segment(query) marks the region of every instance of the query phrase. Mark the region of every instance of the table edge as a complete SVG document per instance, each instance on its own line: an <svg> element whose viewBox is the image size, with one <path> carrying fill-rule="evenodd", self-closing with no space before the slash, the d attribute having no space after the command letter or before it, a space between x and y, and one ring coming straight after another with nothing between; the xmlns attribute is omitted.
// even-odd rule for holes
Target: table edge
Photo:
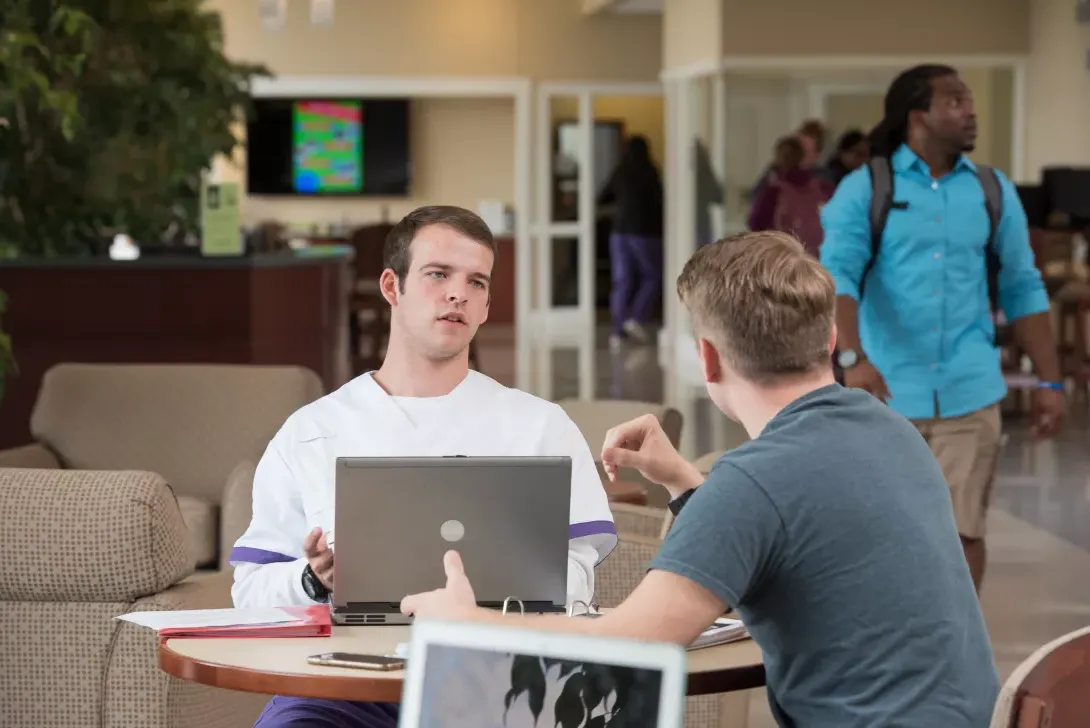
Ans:
<svg viewBox="0 0 1090 728"><path fill-rule="evenodd" d="M245 692L296 697L367 702L400 702L403 678L380 677L358 669L344 676L334 675L307 676L296 673L263 671L194 659L180 654L169 648L169 640L182 638L161 638L158 647L158 664L160 669L176 678L208 686Z"/></svg>
<svg viewBox="0 0 1090 728"><path fill-rule="evenodd" d="M158 650L158 662L160 669L176 678L204 685L237 691L307 698L369 702L400 702L404 678L370 676L364 671L354 671L349 675L321 675L309 676L293 673L262 671L199 660L182 655L172 650L168 644L169 640L186 638L160 638ZM759 663L742 666L687 673L686 696L721 694L758 688L766 686L765 666Z"/></svg>
<svg viewBox="0 0 1090 728"><path fill-rule="evenodd" d="M766 686L766 676L764 664L756 664L739 667L727 668L697 672L688 672L686 696L715 695L747 690Z"/></svg>

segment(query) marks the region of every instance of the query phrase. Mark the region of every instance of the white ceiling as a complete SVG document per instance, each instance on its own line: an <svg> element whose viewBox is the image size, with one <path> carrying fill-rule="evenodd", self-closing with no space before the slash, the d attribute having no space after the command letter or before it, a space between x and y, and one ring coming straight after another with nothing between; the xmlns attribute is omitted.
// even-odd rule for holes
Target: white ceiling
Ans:
<svg viewBox="0 0 1090 728"><path fill-rule="evenodd" d="M611 9L612 12L623 13L662 13L663 0L616 0Z"/></svg>

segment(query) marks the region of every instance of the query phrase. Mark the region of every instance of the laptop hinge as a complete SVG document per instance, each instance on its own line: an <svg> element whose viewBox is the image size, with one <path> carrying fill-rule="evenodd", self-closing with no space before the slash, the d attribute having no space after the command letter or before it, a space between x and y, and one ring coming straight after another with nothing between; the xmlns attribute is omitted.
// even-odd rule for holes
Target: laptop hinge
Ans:
<svg viewBox="0 0 1090 728"><path fill-rule="evenodd" d="M558 605L550 601L543 601L526 601L522 602L523 609L528 613L550 613L557 612L562 613L566 611L564 605ZM478 606L487 609L501 610L503 607L503 602L478 602ZM508 603L508 613L518 613L519 606L517 602Z"/></svg>
<svg viewBox="0 0 1090 728"><path fill-rule="evenodd" d="M348 612L374 612L378 613L393 612L400 612L400 603L396 602L349 602L344 605L336 607L337 611Z"/></svg>

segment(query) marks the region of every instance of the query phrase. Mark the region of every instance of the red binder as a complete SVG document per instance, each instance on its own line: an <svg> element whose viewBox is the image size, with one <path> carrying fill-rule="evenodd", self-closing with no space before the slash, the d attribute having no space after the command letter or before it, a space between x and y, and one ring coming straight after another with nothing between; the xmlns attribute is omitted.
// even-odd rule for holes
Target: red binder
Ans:
<svg viewBox="0 0 1090 728"><path fill-rule="evenodd" d="M166 627L158 631L160 638L197 637L205 638L210 637L244 638L253 637L329 637L332 632L330 612L328 605L280 607L288 617L287 621L264 624L253 624L216 626Z"/></svg>

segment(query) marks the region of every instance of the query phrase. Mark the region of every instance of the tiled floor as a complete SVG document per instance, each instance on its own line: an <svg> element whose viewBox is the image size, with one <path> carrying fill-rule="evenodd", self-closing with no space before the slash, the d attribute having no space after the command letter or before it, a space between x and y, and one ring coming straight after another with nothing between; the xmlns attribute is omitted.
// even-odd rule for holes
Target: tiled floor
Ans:
<svg viewBox="0 0 1090 728"><path fill-rule="evenodd" d="M1034 442L1023 419L1008 417L1004 424L1009 437L1003 453L989 523L989 565L981 598L1001 678L1005 679L1019 662L1045 643L1065 633L1090 624L1090 410L1085 400L1075 404L1065 431L1055 441ZM600 346L595 353L595 396L662 402L668 382L652 348L632 347L615 354ZM687 409L687 457L733 445L745 435L724 419L706 399L696 400ZM513 384L513 356L511 332L500 329L483 333L481 350L482 370L500 380ZM551 399L578 395L578 352L572 347L556 347L552 352ZM774 727L762 690L750 695L748 728Z"/></svg>

